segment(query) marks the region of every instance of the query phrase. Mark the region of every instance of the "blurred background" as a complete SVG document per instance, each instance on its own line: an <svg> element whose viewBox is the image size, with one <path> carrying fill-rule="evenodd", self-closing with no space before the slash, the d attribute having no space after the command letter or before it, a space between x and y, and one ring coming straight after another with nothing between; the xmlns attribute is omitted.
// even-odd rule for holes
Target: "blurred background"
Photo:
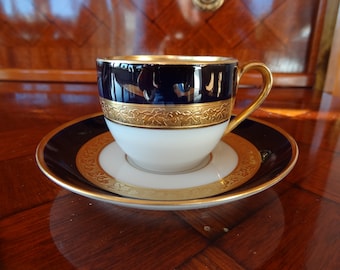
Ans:
<svg viewBox="0 0 340 270"><path fill-rule="evenodd" d="M216 55L233 56L239 59L241 64L251 61L261 61L268 65L274 74L276 86L296 86L322 88L326 74L339 4L338 0L226 0L216 9L205 9L197 2L214 2L215 0L46 0L0 0L0 80L23 80L95 82L95 58L100 57L130 54L173 54L196 55Z"/></svg>

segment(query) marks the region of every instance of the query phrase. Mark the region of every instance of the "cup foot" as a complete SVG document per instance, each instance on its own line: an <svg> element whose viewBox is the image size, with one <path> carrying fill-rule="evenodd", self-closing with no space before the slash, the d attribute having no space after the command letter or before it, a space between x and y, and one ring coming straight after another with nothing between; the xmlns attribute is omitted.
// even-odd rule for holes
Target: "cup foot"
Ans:
<svg viewBox="0 0 340 270"><path fill-rule="evenodd" d="M203 168L209 164L212 158L212 154L211 153L205 157L197 162L194 163L187 166L182 167L170 168L160 168L156 166L147 166L137 161L136 161L127 155L125 153L125 157L128 163L135 168L142 171L155 174L163 174L169 175L174 174L183 174L193 172L199 170Z"/></svg>

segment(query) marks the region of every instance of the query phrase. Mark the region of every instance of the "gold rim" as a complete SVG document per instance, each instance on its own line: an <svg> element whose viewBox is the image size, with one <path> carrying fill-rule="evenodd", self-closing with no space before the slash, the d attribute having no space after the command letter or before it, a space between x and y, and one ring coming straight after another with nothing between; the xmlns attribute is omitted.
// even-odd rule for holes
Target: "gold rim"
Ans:
<svg viewBox="0 0 340 270"><path fill-rule="evenodd" d="M215 56L195 56L173 55L127 55L125 56L115 56L111 57L97 58L97 63L115 63L120 64L118 63L137 64L148 64L169 65L192 65L223 64L238 63L237 59L231 57Z"/></svg>
<svg viewBox="0 0 340 270"><path fill-rule="evenodd" d="M48 167L44 159L44 150L49 140L59 132L68 127L74 124L87 119L102 115L102 113L97 113L78 118L64 124L48 133L39 144L36 151L36 160L39 168L48 178L60 186L77 194L98 200L111 203L118 205L139 208L164 210L187 209L201 208L206 205L210 206L217 205L245 198L261 192L273 186L285 177L294 167L297 161L299 152L296 141L284 130L268 122L251 118L248 119L267 126L275 130L284 136L289 142L292 148L292 156L285 169L274 178L263 183L248 189L206 198L187 200L166 201L160 200L148 200L123 197L110 193L106 193L89 185L84 188L78 187L80 185L72 184L54 174Z"/></svg>
<svg viewBox="0 0 340 270"><path fill-rule="evenodd" d="M163 105L142 104L118 102L100 97L100 103L105 117L114 122L125 125L147 128L170 129L196 128L214 125L227 121L231 115L232 98L220 101L212 102L189 104L178 104L174 105L170 104Z"/></svg>

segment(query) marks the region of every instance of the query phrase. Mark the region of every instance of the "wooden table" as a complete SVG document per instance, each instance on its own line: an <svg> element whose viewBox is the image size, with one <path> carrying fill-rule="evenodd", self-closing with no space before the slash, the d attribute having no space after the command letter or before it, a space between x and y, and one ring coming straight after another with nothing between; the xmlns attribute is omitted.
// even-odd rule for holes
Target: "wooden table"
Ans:
<svg viewBox="0 0 340 270"><path fill-rule="evenodd" d="M70 192L56 185L41 173L35 161L35 150L42 137L54 128L77 117L100 111L95 84L66 84L1 82L0 87L0 243L0 269L243 269L340 269L340 112L340 99L327 94L314 92L310 89L274 89L265 103L253 116L272 123L286 130L296 139L300 152L296 166L286 178L268 190L245 199L215 207L197 210L177 211L149 211L121 207L87 198ZM235 111L239 110L257 91L250 89L240 89L240 98Z"/></svg>

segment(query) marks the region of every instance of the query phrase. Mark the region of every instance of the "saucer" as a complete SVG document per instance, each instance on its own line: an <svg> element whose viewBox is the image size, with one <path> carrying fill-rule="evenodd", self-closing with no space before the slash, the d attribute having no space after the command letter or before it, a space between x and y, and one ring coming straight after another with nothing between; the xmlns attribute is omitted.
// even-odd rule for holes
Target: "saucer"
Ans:
<svg viewBox="0 0 340 270"><path fill-rule="evenodd" d="M117 179L117 175L112 176L115 172L108 172L106 165L100 162L99 156L107 150L112 157L112 153L118 154L115 144L110 137L102 114L98 113L80 118L67 123L54 130L45 136L37 147L36 156L37 164L44 174L51 180L62 187L78 194L94 199L103 201L122 206L153 210L182 210L209 207L241 199L258 193L272 186L284 178L292 169L297 161L298 151L296 142L290 135L280 128L268 123L253 119L248 119L244 121L228 135L224 137L217 148L222 147L222 156L212 153L212 157L203 167L191 172L180 174L184 178L191 173L198 173L211 165L213 160L226 161L226 148L231 153L235 151L237 158L237 164L235 168L231 168L231 172L224 172L225 176L204 181L200 185L188 186L161 186L156 189L156 193L174 193L172 198L157 197L150 186L144 186L134 182L129 182L129 178ZM95 168L104 174L109 183L117 183L124 190L126 186L130 191L121 192L116 189L111 190L101 186L95 181L93 176L89 177L79 164L79 159L83 159L82 150L90 149L95 139L102 137L107 139L100 149L90 153L90 159L96 158L96 162L89 161ZM255 166L244 178L237 173L237 185L226 189L219 179L226 179L240 168L242 172L249 164L249 158L242 151L247 151L248 145L252 149L258 149L254 152ZM201 190L205 186L216 189L213 193L203 194ZM240 141L246 142L247 147L243 150L238 146ZM132 187L133 194L136 190L140 193L134 197L130 192ZM123 161L130 166L134 167L125 159L123 154ZM260 164L256 156L260 155L261 159ZM151 172L143 172L144 175Z"/></svg>
<svg viewBox="0 0 340 270"><path fill-rule="evenodd" d="M179 173L166 174L162 174L146 171L130 162L127 157L115 142L110 132L106 132L93 138L83 145L78 152L76 158L76 164L79 171L86 179L95 185L103 189L123 196L141 199L158 200L185 200L202 198L211 196L225 192L240 186L252 177L260 167L261 163L261 157L256 147L248 141L237 135L228 133L212 152L198 167L191 170Z"/></svg>

